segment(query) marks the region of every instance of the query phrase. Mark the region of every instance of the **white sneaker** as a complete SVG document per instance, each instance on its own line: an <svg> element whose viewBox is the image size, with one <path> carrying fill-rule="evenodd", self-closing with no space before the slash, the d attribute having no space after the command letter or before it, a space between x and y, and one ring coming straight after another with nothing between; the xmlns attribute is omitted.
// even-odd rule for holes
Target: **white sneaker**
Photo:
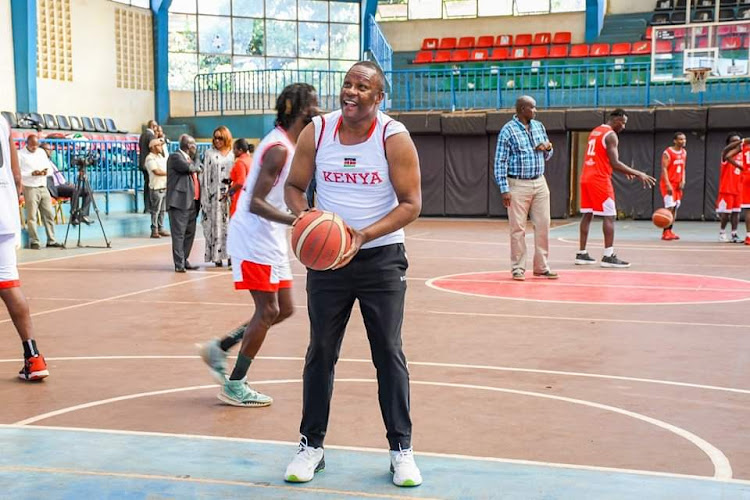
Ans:
<svg viewBox="0 0 750 500"><path fill-rule="evenodd" d="M325 468L324 451L322 447L319 448L309 447L305 436L301 436L299 447L297 453L286 469L284 481L297 483L308 482L313 479L315 473Z"/></svg>
<svg viewBox="0 0 750 500"><path fill-rule="evenodd" d="M727 234L725 233L720 233L719 236L719 242L729 242L730 240Z"/></svg>
<svg viewBox="0 0 750 500"><path fill-rule="evenodd" d="M417 486L422 484L422 477L420 471L415 462L412 448L396 451L390 450L390 462L391 460L390 470L393 475L393 483L398 486Z"/></svg>

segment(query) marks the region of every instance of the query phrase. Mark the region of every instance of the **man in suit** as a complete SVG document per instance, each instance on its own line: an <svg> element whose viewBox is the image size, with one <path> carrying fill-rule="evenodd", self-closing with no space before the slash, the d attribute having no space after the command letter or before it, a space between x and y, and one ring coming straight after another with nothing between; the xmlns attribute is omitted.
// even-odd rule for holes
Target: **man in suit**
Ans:
<svg viewBox="0 0 750 500"><path fill-rule="evenodd" d="M197 150L195 139L191 135L183 134L179 140L179 150L169 156L167 162L167 193L166 198L171 229L173 256L175 268L175 272L183 273L187 270L197 270L199 266L193 266L187 261L193 244L196 226L196 221L200 206L200 186L197 174L202 170L195 161Z"/></svg>
<svg viewBox="0 0 750 500"><path fill-rule="evenodd" d="M146 128L140 136L139 141L139 168L142 172L144 181L143 185L144 193L144 213L150 213L150 205L149 174L145 166L145 160L150 152L149 143L156 138L156 132L159 127L158 123L154 120L148 120Z"/></svg>

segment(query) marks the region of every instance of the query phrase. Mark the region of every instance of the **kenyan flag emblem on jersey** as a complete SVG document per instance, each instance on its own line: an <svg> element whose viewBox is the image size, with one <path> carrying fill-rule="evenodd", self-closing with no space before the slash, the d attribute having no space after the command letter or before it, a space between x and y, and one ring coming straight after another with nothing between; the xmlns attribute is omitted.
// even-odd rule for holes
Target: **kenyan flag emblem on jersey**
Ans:
<svg viewBox="0 0 750 500"><path fill-rule="evenodd" d="M344 158L344 167L347 168L351 168L356 167L356 158Z"/></svg>

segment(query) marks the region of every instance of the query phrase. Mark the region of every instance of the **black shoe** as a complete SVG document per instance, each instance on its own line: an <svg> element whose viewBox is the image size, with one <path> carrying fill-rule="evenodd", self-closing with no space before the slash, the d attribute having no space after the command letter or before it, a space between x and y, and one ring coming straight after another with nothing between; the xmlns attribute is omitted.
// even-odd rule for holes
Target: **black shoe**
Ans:
<svg viewBox="0 0 750 500"><path fill-rule="evenodd" d="M79 220L76 218L72 218L71 221L71 225L76 226L80 225L79 224Z"/></svg>
<svg viewBox="0 0 750 500"><path fill-rule="evenodd" d="M190 263L186 261L185 265L185 269L188 270L197 270L201 268L198 266L191 265Z"/></svg>
<svg viewBox="0 0 750 500"><path fill-rule="evenodd" d="M558 279L559 275L556 273L549 270L539 273L534 272L533 275L536 277L540 277L550 279Z"/></svg>
<svg viewBox="0 0 750 500"><path fill-rule="evenodd" d="M186 269L183 267L175 267L175 272L178 273L186 273Z"/></svg>
<svg viewBox="0 0 750 500"><path fill-rule="evenodd" d="M86 216L84 216L80 218L82 222L88 225L91 225L95 222Z"/></svg>
<svg viewBox="0 0 750 500"><path fill-rule="evenodd" d="M601 267L610 268L626 268L630 267L630 263L622 260L618 259L616 255L613 255L609 257L605 256L602 257L600 264Z"/></svg>
<svg viewBox="0 0 750 500"><path fill-rule="evenodd" d="M31 243L29 246L30 250L31 249L39 250L40 248L40 247L39 243Z"/></svg>
<svg viewBox="0 0 750 500"><path fill-rule="evenodd" d="M62 246L62 244L58 242L48 242L46 245L46 247L51 248L61 248Z"/></svg>
<svg viewBox="0 0 750 500"><path fill-rule="evenodd" d="M575 263L577 265L588 265L595 264L596 260L589 255L588 252L584 252L586 253L578 253L576 254Z"/></svg>

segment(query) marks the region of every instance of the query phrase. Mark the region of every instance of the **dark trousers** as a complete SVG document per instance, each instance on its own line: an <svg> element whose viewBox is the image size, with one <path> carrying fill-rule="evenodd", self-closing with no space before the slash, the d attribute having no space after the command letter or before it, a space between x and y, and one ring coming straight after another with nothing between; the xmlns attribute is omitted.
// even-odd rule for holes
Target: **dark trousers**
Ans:
<svg viewBox="0 0 750 500"><path fill-rule="evenodd" d="M300 433L306 437L309 446L322 447L326 432L333 389L335 367L345 331L355 300L359 302L371 349L372 359L377 372L379 402L391 451L410 447L412 426L410 415L409 375L402 347L401 330L403 319L406 286L405 275L408 265L403 244L394 244L360 251L349 265L336 271L308 271L307 286L308 309L311 329L303 376L303 413Z"/></svg>
<svg viewBox="0 0 750 500"><path fill-rule="evenodd" d="M149 185L150 179L148 171L142 168L141 170L143 177L143 191L144 209L143 213L150 213L151 204L150 197L150 190Z"/></svg>
<svg viewBox="0 0 750 500"><path fill-rule="evenodd" d="M71 214L77 209L79 200L81 204L80 217L88 216L90 212L91 199L86 192L80 193L80 196L74 185L70 184L66 184L57 186L57 196L65 198L65 197L70 198L71 209Z"/></svg>
<svg viewBox="0 0 750 500"><path fill-rule="evenodd" d="M176 268L184 268L189 257L195 236L199 202L196 200L190 209L181 209L170 206L168 212L171 229L172 248L174 264Z"/></svg>

